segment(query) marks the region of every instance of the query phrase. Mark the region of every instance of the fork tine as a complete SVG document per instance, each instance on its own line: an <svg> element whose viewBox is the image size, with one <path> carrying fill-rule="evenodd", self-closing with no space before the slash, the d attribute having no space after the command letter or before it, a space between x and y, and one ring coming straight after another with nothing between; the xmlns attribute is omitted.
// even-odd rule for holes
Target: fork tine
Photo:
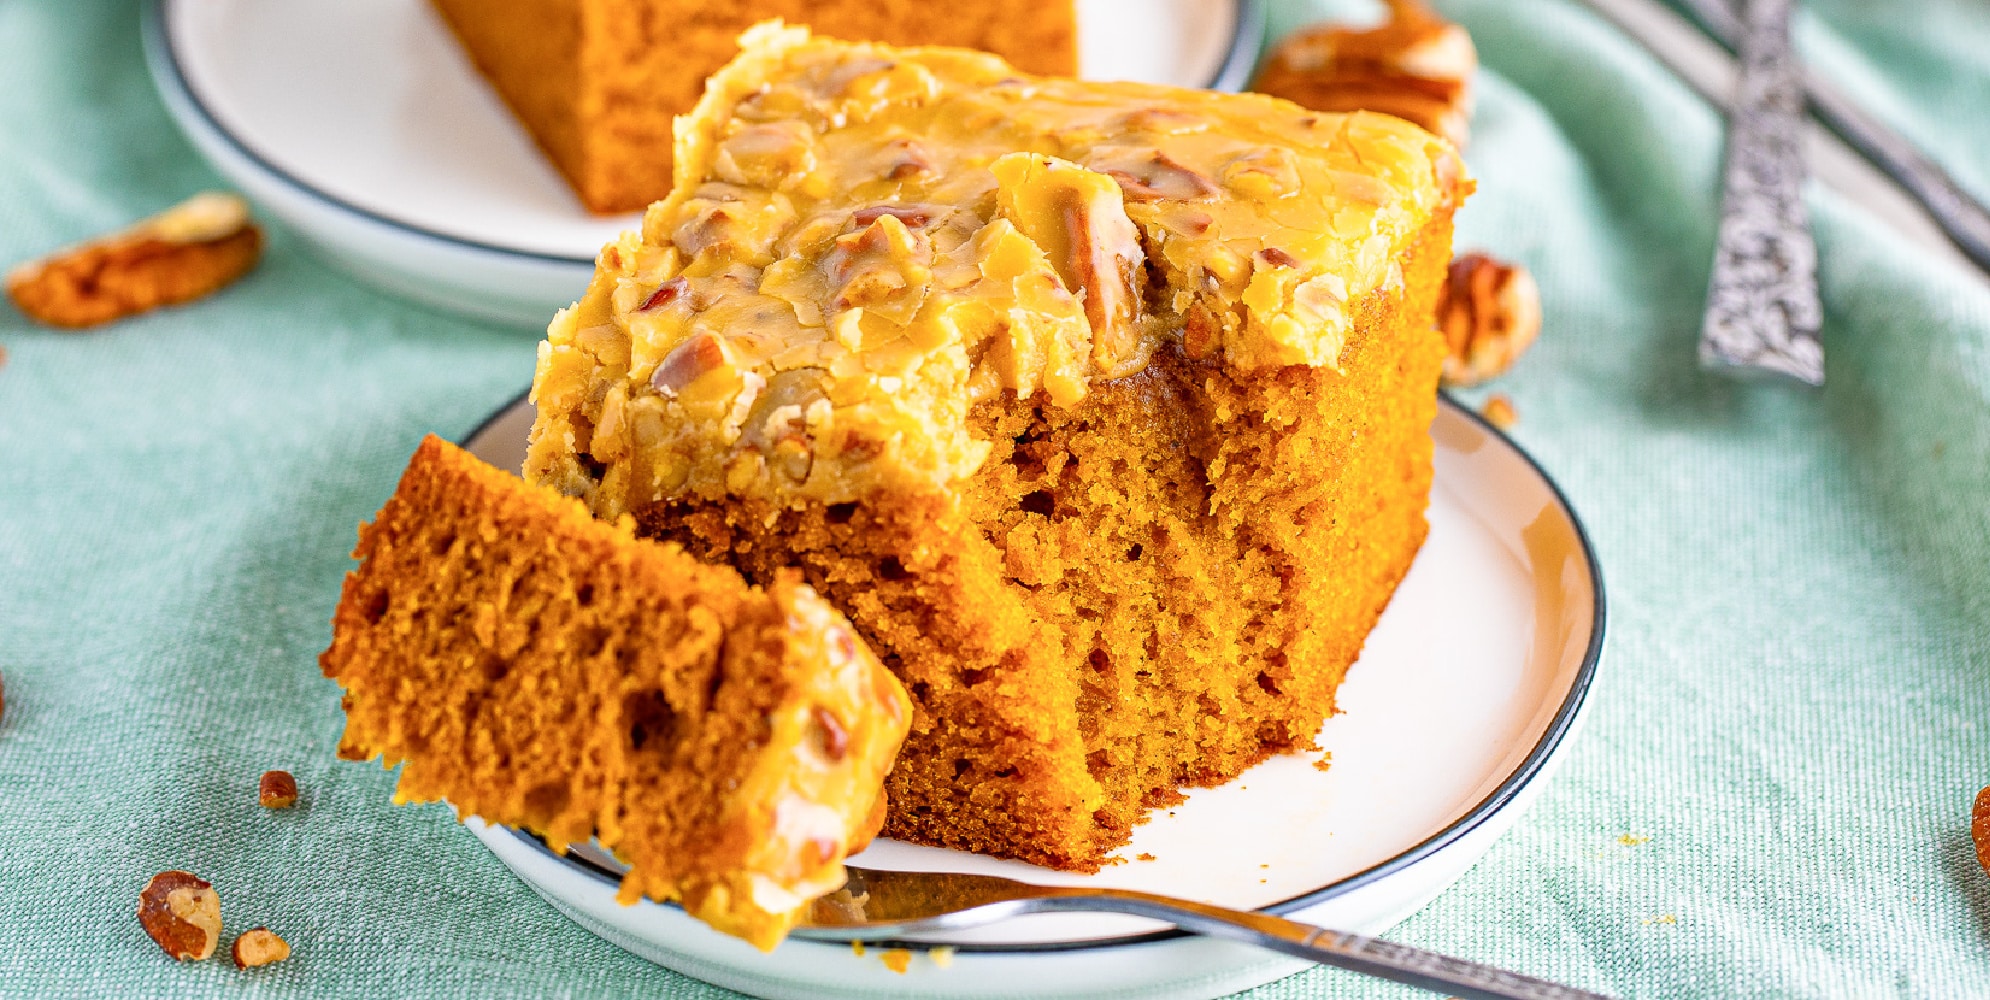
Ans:
<svg viewBox="0 0 1990 1000"><path fill-rule="evenodd" d="M1006 878L963 873L886 871L846 865L848 878L843 888L812 903L806 923L809 927L838 928L883 924L896 925L963 913L991 904L1058 894L1054 887L1034 886ZM985 920L999 919L1002 913L990 913ZM950 923L979 922L964 919Z"/></svg>

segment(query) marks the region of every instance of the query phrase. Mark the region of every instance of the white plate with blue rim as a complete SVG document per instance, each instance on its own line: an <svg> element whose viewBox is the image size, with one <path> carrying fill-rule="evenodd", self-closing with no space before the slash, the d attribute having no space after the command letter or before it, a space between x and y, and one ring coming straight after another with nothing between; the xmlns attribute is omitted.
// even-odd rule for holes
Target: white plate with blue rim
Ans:
<svg viewBox="0 0 1990 1000"><path fill-rule="evenodd" d="M1602 648L1605 605L1596 557L1574 512L1550 478L1505 436L1447 397L1433 424L1435 467L1428 538L1338 693L1339 711L1317 738L1331 765L1322 770L1318 753L1274 757L1221 787L1189 790L1186 803L1154 813L1098 874L1078 875L959 852L881 840L853 860L871 868L981 872L1043 883L1108 885L1269 912L1336 929L1379 935L1428 903L1472 866L1535 800L1565 757L1580 724ZM1215 997L1268 982L1308 967L1303 962L1233 943L1183 935L1148 920L1105 914L1049 914L863 947L790 939L768 955L710 929L673 904L617 905L618 866L598 850L556 855L527 833L468 820L468 826L498 858L559 911L610 942L681 973L749 994L777 998ZM464 442L473 453L501 468L521 468L533 409L521 398L492 417ZM1502 955L1461 955L1498 964Z"/></svg>
<svg viewBox="0 0 1990 1000"><path fill-rule="evenodd" d="M269 215L282 221L329 261L377 287L450 311L538 330L585 289L597 250L621 231L639 226L640 215L598 216L585 211L423 0L153 0L145 10L143 38L149 68L166 107L200 153ZM1235 90L1244 84L1263 42L1263 0L1077 0L1081 76Z"/></svg>

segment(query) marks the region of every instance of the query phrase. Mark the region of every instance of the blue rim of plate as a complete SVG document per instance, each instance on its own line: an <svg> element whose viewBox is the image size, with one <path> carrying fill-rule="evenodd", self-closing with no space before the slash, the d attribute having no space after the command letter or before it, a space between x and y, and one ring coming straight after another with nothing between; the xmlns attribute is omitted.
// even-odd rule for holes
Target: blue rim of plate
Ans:
<svg viewBox="0 0 1990 1000"><path fill-rule="evenodd" d="M1554 501L1571 526L1582 551L1594 595L1590 637L1582 661L1560 708L1530 752L1492 792L1445 828L1391 858L1313 890L1258 908L1263 912L1284 916L1360 889L1409 868L1468 835L1512 802L1536 778L1573 727L1599 668L1607 622L1607 604L1601 568L1591 538L1560 486L1524 448L1477 412L1440 391L1439 402L1462 415L1517 455L1548 489ZM1189 936L1187 931L1167 930L1112 937L1068 941L1015 944L946 943L906 939L865 940L866 947L924 951L943 947L962 953L1001 955L1080 951L1156 943ZM619 888L622 876L612 870L573 854L553 852L537 835L510 827L509 832L534 850L598 882ZM465 448L527 397L523 392L494 411L461 439ZM799 937L793 940L842 948L845 942ZM680 909L676 903L655 904Z"/></svg>
<svg viewBox="0 0 1990 1000"><path fill-rule="evenodd" d="M170 106L183 106L197 119L198 125L242 159L290 190L343 213L410 236L447 245L452 248L536 262L592 268L596 260L592 254L584 256L545 253L485 242L433 229L356 204L315 185L282 166L226 126L202 97L185 71L168 26L169 10L185 0L150 0L141 20L142 47L155 84ZM1230 46L1206 89L1222 91L1241 91L1248 82L1263 46L1266 23L1265 0L1235 0Z"/></svg>

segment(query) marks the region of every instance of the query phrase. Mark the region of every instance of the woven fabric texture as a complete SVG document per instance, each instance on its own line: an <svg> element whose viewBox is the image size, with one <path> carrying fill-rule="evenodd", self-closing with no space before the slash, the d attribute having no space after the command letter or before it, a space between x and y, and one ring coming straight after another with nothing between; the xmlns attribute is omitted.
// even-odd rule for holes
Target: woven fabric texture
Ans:
<svg viewBox="0 0 1990 1000"><path fill-rule="evenodd" d="M1526 262L1540 280L1547 317L1541 343L1496 385L1521 414L1513 434L1563 486L1593 536L1610 590L1611 633L1585 732L1533 810L1451 889L1391 933L1395 939L1634 997L1990 997L1990 884L1967 841L1969 800L1990 778L1990 285L1912 247L1833 191L1813 187L1830 381L1821 392L1701 373L1693 350L1715 238L1721 117L1631 40L1571 0L1460 0L1442 6L1472 30L1484 63L1469 161L1481 190L1460 218L1460 243ZM731 994L653 966L586 933L539 900L440 807L392 807L392 774L334 759L338 692L315 668L358 523L379 507L423 432L460 437L528 381L537 335L446 317L353 283L276 226L260 269L214 298L79 335L46 331L0 305L0 544L0 997L717 997ZM144 70L135 2L0 2L0 264L35 256L221 184L169 120ZM1984 190L1990 149L1990 21L1972 0L1929 1L1907 16L1860 0L1817 0L1802 26L1806 52ZM192 869L217 884L230 930L268 924L294 944L291 960L247 976L225 962L173 963L142 936L133 915L138 888L164 868ZM1250 992L1261 1000L1414 994L1319 969ZM258 807L255 780L268 767L295 772L304 798L287 813ZM1328 3L1275 2L1275 34L1316 18Z"/></svg>

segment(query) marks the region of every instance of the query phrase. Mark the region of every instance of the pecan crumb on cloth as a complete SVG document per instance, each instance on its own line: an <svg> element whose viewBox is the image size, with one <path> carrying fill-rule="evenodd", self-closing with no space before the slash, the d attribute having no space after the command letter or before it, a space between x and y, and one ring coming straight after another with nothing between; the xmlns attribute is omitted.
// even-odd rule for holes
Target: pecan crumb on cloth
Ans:
<svg viewBox="0 0 1990 1000"><path fill-rule="evenodd" d="M219 898L209 883L186 871L170 870L156 874L141 891L137 913L140 926L168 955L178 960L205 960L213 954L220 938L222 924Z"/></svg>
<svg viewBox="0 0 1990 1000"><path fill-rule="evenodd" d="M288 958L292 950L286 941L266 927L258 927L242 933L236 938L231 948L231 958L237 968L243 970L265 966Z"/></svg>
<svg viewBox="0 0 1990 1000"><path fill-rule="evenodd" d="M260 778L258 794L260 806L271 809L285 809L295 805L298 798L298 789L295 779L289 772L281 770L272 770L264 773Z"/></svg>
<svg viewBox="0 0 1990 1000"><path fill-rule="evenodd" d="M1499 260L1480 251L1457 256L1451 263L1437 311L1437 323L1447 347L1442 380L1447 387L1476 385L1504 373L1537 338L1542 320L1539 288L1526 268Z"/></svg>
<svg viewBox="0 0 1990 1000"><path fill-rule="evenodd" d="M250 271L259 259L263 239L242 198L231 194L207 191L119 232L17 266L4 277L7 295L23 314L46 325L71 329L96 326L162 306L183 303L213 293Z"/></svg>

